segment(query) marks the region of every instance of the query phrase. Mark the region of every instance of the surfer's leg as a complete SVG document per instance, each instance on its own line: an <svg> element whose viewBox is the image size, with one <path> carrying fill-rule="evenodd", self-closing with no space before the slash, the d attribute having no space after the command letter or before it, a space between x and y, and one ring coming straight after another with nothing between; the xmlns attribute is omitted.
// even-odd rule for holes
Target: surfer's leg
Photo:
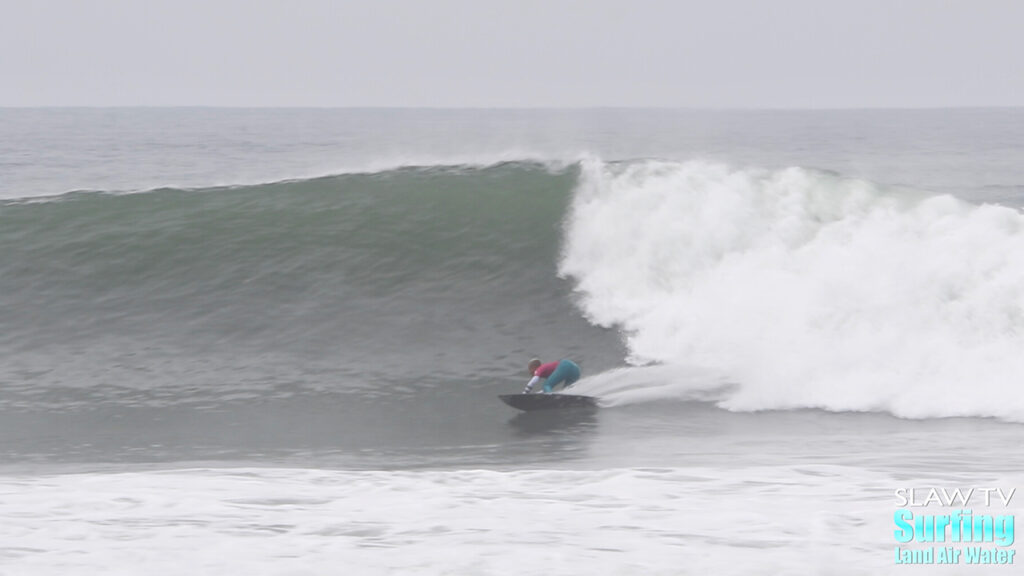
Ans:
<svg viewBox="0 0 1024 576"><path fill-rule="evenodd" d="M567 364L567 371L568 373L565 379L565 383L564 387L569 387L581 378L581 372L579 366L570 360L561 361Z"/></svg>
<svg viewBox="0 0 1024 576"><path fill-rule="evenodd" d="M579 379L580 375L579 367L574 363L568 360L560 361L555 370L546 380L543 389L544 393L550 393L558 385L562 383L567 386Z"/></svg>
<svg viewBox="0 0 1024 576"><path fill-rule="evenodd" d="M563 364L561 362L546 380L543 389L543 393L550 393L553 391L554 387L561 383L566 377L565 370L563 370Z"/></svg>

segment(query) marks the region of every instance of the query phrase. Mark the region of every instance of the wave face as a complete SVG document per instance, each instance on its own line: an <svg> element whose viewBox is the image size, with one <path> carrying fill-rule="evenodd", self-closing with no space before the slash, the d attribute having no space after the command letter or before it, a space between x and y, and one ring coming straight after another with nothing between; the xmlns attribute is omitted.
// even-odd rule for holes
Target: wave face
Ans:
<svg viewBox="0 0 1024 576"><path fill-rule="evenodd" d="M458 385L469 378L513 374L518 380L528 355L619 347L616 335L588 326L567 298L571 287L554 275L563 215L577 176L575 167L556 172L535 163L509 163L483 168L457 167L414 168L250 186L207 189L161 189L139 194L74 193L44 201L15 201L0 205L0 239L7 250L0 264L0 312L5 328L0 343L10 361L4 371L9 390L39 400L44 392L58 390L63 400L177 403L205 398L289 395L294 387L397 395L430 384ZM620 361L621 353L603 360L610 365Z"/></svg>
<svg viewBox="0 0 1024 576"><path fill-rule="evenodd" d="M592 322L625 330L631 362L709 368L734 385L718 397L721 406L737 411L818 407L833 411L887 411L902 417L991 416L1024 421L1024 397L1017 393L1024 374L1024 218L1019 211L999 206L970 204L945 195L929 196L797 167L769 172L698 162L677 163L649 161L625 164L585 163L568 216L561 272L577 281L581 307ZM694 387L684 376L679 387Z"/></svg>

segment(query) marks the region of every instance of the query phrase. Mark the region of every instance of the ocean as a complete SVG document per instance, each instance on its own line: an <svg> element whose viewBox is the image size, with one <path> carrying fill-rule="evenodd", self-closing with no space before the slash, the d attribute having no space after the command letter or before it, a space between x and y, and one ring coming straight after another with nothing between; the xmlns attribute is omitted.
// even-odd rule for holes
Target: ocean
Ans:
<svg viewBox="0 0 1024 576"><path fill-rule="evenodd" d="M136 574L637 574L1010 574L1007 564L908 566L900 551L977 546L1012 553L1014 543L917 527L908 543L900 513L950 518L954 510L1011 520L1021 508L1012 491L1024 484L1021 444L1024 412L1024 109L888 110L455 110L433 109L0 108L0 575ZM571 391L598 397L599 410L517 414L496 396L523 390L531 357L574 359L584 374ZM958 504L938 496L957 489L975 494Z"/></svg>

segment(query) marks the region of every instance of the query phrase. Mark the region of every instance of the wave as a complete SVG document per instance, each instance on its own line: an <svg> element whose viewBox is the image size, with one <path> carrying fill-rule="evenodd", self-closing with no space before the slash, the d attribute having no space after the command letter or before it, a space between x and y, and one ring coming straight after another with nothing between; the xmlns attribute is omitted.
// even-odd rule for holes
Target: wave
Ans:
<svg viewBox="0 0 1024 576"><path fill-rule="evenodd" d="M886 411L902 417L986 416L1024 422L1024 396L1017 394L1024 372L1024 218L1019 211L995 205L975 205L947 196L884 188L873 183L800 168L775 171L741 169L701 162L678 163L650 161L613 165L594 160L582 163L580 179L569 211L560 273L575 280L581 308L593 323L624 330L632 363L704 368L717 373L717 381L737 383L717 397L720 406L733 410L817 408L835 411ZM676 389L661 396L683 396L688 389L702 389L683 376Z"/></svg>
<svg viewBox="0 0 1024 576"><path fill-rule="evenodd" d="M454 267L480 266L486 258L506 258L517 249L518 238L535 245L535 236L513 233L517 229L536 228L550 247L558 243L553 237L575 176L571 169L555 171L534 163L509 163L480 168L468 166L409 167L393 170L254 185L191 189L159 188L144 194L123 195L99 192L78 192L50 198L4 202L0 207L5 243L13 249L5 262L4 278L19 278L23 284L44 291L71 283L82 289L113 290L126 284L179 282L190 278L215 277L237 289L265 274L295 272L293 278L308 277L318 271L346 269L346 279L369 283L374 290L420 272L451 273ZM249 274L232 282L225 277L242 268Z"/></svg>
<svg viewBox="0 0 1024 576"><path fill-rule="evenodd" d="M10 360L0 374L10 390L87 389L117 382L120 392L102 391L112 401L176 402L184 398L291 394L297 381L319 390L351 390L369 396L419 393L461 382L517 380L524 357L569 355L584 362L586 377L577 386L611 406L662 399L715 402L724 409L745 411L810 408L838 411L884 411L903 417L985 416L1024 422L1024 400L1014 393L1024 367L1019 351L1024 341L1024 222L1019 212L802 168L763 170L704 162L632 161L609 163L591 157L562 167L536 162L411 167L255 185L191 189L161 188L142 194L83 193L0 203L0 240L7 249L0 263L0 346ZM96 401L75 392L74 401Z"/></svg>
<svg viewBox="0 0 1024 576"><path fill-rule="evenodd" d="M168 401L189 394L266 393L269 388L303 386L402 394L414 388L494 374L520 374L524 358L561 347L601 349L592 339L618 340L586 325L567 297L571 286L555 277L561 221L578 175L575 166L559 171L538 163L512 162L483 168L460 166L413 168L258 185L202 189L157 189L144 194L73 193L49 200L0 203L0 240L7 249L0 265L0 346L11 359L0 378L26 390L120 386L130 391L177 390ZM121 399L124 395L106 390L103 397Z"/></svg>

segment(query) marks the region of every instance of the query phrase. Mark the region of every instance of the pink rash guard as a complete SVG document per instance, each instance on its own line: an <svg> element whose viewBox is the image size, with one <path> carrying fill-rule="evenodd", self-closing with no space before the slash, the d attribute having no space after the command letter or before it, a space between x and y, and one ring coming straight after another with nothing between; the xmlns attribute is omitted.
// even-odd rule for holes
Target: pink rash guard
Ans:
<svg viewBox="0 0 1024 576"><path fill-rule="evenodd" d="M554 371L557 367L560 361L548 362L550 363L543 364L534 372L534 376L542 378L548 378Z"/></svg>

